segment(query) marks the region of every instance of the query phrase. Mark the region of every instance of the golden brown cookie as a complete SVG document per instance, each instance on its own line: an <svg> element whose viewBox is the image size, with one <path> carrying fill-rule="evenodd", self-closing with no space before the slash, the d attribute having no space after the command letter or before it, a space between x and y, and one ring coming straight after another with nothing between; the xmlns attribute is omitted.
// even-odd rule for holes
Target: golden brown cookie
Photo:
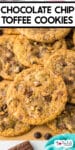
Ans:
<svg viewBox="0 0 75 150"><path fill-rule="evenodd" d="M47 124L50 130L49 130L51 133L53 135L65 133L75 133L75 105L69 104L67 104L65 109L56 119L52 121Z"/></svg>
<svg viewBox="0 0 75 150"><path fill-rule="evenodd" d="M29 124L36 125L40 125L45 123L55 118L61 113L64 108L67 101L67 94L65 85L61 77L60 76L56 76L54 73L47 69L46 70L43 68L35 65L34 67L25 71L23 71L17 76L16 77L14 81L10 86L7 95L7 102L9 110L9 113L20 120Z"/></svg>
<svg viewBox="0 0 75 150"><path fill-rule="evenodd" d="M71 29L69 28L22 28L17 30L22 34L23 35L24 35L29 39L34 41L47 43L51 43L56 42L54 41L64 38L67 34L68 36L68 32L69 33Z"/></svg>
<svg viewBox="0 0 75 150"><path fill-rule="evenodd" d="M67 49L71 49L69 50L74 49L73 36L73 32L74 34L73 28L66 37L65 39L66 41Z"/></svg>
<svg viewBox="0 0 75 150"><path fill-rule="evenodd" d="M75 30L74 28L73 35L73 42L75 48Z"/></svg>
<svg viewBox="0 0 75 150"><path fill-rule="evenodd" d="M18 28L0 28L0 36L4 34L9 35L7 34L18 35L19 33L17 29Z"/></svg>
<svg viewBox="0 0 75 150"><path fill-rule="evenodd" d="M43 66L43 61L45 56L47 55L49 56L53 53L59 49L63 49L67 47L66 45L66 41L63 39L58 41L53 44L48 44L40 43L28 40L25 36L17 36L16 40L15 38L14 46L13 50L15 54L20 62L21 63L25 66L29 67L33 64L42 64Z"/></svg>
<svg viewBox="0 0 75 150"><path fill-rule="evenodd" d="M11 118L9 114L7 117L5 113L4 116L0 117L0 136L9 137L18 136L26 133L31 129L30 125L27 124L19 121L15 119L12 118L12 116Z"/></svg>
<svg viewBox="0 0 75 150"><path fill-rule="evenodd" d="M68 99L70 103L75 103L75 51L69 50L61 50L63 51L59 51L54 54L46 61L45 66L46 67L50 67L50 69L52 69L55 74L59 74L62 75L63 78L67 87L68 95Z"/></svg>
<svg viewBox="0 0 75 150"><path fill-rule="evenodd" d="M7 36L2 36L2 38L0 38L0 75L5 79L9 79L10 80L14 79L15 75L16 75L24 69L26 68L17 60L17 59L13 52L13 44L15 36L9 36L11 35Z"/></svg>
<svg viewBox="0 0 75 150"><path fill-rule="evenodd" d="M30 126L28 124L24 123L21 122L15 119L11 116L8 114L8 108L6 103L7 101L6 97L7 93L7 91L11 82L12 81L8 81L4 80L5 81L1 81L0 84L0 135L3 136L15 136L20 135L29 131L30 130Z"/></svg>
<svg viewBox="0 0 75 150"><path fill-rule="evenodd" d="M0 46L2 46L9 49L13 50L13 48L14 42L16 38L18 35L6 35L2 34L4 35L0 36Z"/></svg>
<svg viewBox="0 0 75 150"><path fill-rule="evenodd" d="M11 81L7 81L2 79L2 77L0 77L0 116L3 115L5 114L3 113L7 113L7 109L6 100L6 96L8 88L9 84L10 86Z"/></svg>

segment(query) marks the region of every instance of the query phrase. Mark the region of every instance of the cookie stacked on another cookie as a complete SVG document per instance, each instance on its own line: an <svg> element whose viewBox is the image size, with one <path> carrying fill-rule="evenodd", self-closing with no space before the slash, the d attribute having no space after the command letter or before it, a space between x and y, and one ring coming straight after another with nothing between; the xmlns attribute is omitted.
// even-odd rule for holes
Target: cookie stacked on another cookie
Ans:
<svg viewBox="0 0 75 150"><path fill-rule="evenodd" d="M30 129L34 126L46 124L50 128L51 134L54 127L56 131L53 135L64 132L75 132L74 128L75 124L73 120L74 125L72 129L71 128L72 123L70 122L70 118L68 117L68 113L73 116L74 112L75 101L74 97L75 85L75 70L75 63L74 40L74 30L67 28L50 28L46 29L46 28L35 29L31 28L21 29L9 29L0 29L2 33L0 36L0 92L1 96L0 101L0 135L5 136L15 136L27 133ZM57 132L57 126L56 124L57 120L62 127L65 126L62 132L61 129ZM62 121L65 125L59 121L59 118L63 118ZM72 43L70 47L68 43ZM68 106L67 102L71 103ZM70 42L67 42L69 38ZM52 126L53 128L51 128L51 124Z"/></svg>
<svg viewBox="0 0 75 150"><path fill-rule="evenodd" d="M22 122L14 118L13 117L12 115L11 117L8 111L7 101L6 98L7 100L6 96L7 98L6 94L7 96L7 91L9 87L9 86L11 83L11 81L4 80L0 82L0 135L3 136L7 136L5 137L10 136L15 136L20 135L27 132L31 129L30 125L26 124L27 123L22 123Z"/></svg>
<svg viewBox="0 0 75 150"><path fill-rule="evenodd" d="M21 135L27 132L31 129L31 126L16 119L11 116L10 115L8 111L7 101L6 99L7 91L9 87L9 86L14 79L17 74L21 72L21 71L25 69L25 65L24 67L17 59L13 52L13 47L14 41L17 35L16 34L14 35L8 35L8 31L7 29L7 33L6 35L4 31L4 34L0 35L0 135L5 136L14 136ZM12 30L13 32L13 29Z"/></svg>

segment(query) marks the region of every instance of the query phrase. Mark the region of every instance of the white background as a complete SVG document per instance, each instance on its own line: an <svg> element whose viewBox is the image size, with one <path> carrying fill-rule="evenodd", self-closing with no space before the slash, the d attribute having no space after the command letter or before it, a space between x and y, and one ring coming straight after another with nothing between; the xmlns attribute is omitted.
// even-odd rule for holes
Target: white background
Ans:
<svg viewBox="0 0 75 150"><path fill-rule="evenodd" d="M0 150L8 150L8 148L10 148L20 143L25 142L23 141L0 141ZM35 150L44 150L44 146L46 142L42 141L31 141L31 143L34 149ZM40 149L39 148L40 146Z"/></svg>
<svg viewBox="0 0 75 150"><path fill-rule="evenodd" d="M54 10L56 6L64 6L62 7L69 6L74 6L75 8L75 3L59 3L61 4L57 3L0 3L0 9L1 7L6 5L7 6L14 6L12 7L16 6L20 6L19 7L23 6L27 7L25 6L35 6L36 9L36 11L39 6L52 6L52 14L47 13L43 14L32 14L34 13L28 14L32 16L32 24L18 24L16 21L16 24L5 24L4 26L3 21L1 17L3 15L9 16L9 12L8 14L2 14L0 11L0 26L5 27L6 26L10 27L10 26L14 27L12 26L17 27L15 26L21 27L19 26L26 27L24 26L29 27L33 26L34 27L35 26L36 28L36 22L35 24L34 18L38 15L42 16L43 15L47 16L48 18L51 14L51 16L60 16L58 15L63 16L73 16L73 24L69 25L71 26L75 26L75 10L69 14L66 14L65 12L61 14L56 14ZM44 24L37 24L37 27L42 27L40 26L46 27L44 26L48 27L52 26L53 27L60 26L58 27L70 26L66 24L64 25L65 24L61 24L57 23L59 24L54 23L51 25L48 23ZM25 16L29 15L25 13L25 14L18 13L17 16L22 15L20 16L24 16L27 15ZM17 15L15 14L13 13L12 16L16 15L15 16Z"/></svg>

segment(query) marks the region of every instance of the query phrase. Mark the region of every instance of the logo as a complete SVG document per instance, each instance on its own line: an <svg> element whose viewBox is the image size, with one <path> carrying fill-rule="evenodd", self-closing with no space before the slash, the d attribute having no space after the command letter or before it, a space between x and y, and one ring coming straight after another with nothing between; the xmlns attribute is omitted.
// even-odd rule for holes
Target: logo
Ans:
<svg viewBox="0 0 75 150"><path fill-rule="evenodd" d="M65 149L73 147L73 141L71 140L55 140L54 143L55 147L59 148L58 147L60 148L61 146L63 148L67 148Z"/></svg>

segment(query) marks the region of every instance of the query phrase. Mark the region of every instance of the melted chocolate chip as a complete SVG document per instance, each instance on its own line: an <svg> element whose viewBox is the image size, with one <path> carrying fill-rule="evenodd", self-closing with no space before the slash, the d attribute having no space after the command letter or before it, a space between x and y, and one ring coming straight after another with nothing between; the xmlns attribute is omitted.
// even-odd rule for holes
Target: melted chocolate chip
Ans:
<svg viewBox="0 0 75 150"><path fill-rule="evenodd" d="M67 66L67 63L65 62L63 62L62 66L65 67Z"/></svg>
<svg viewBox="0 0 75 150"><path fill-rule="evenodd" d="M50 95L47 95L45 96L44 97L47 102L49 102L53 99L52 98Z"/></svg>
<svg viewBox="0 0 75 150"><path fill-rule="evenodd" d="M7 107L7 105L5 104L1 107L2 111L4 111Z"/></svg>
<svg viewBox="0 0 75 150"><path fill-rule="evenodd" d="M42 134L40 132L36 132L35 134L34 132L34 137L37 138L41 138Z"/></svg>
<svg viewBox="0 0 75 150"><path fill-rule="evenodd" d="M31 89L27 90L27 93L26 94L28 98L32 96L33 91Z"/></svg>
<svg viewBox="0 0 75 150"><path fill-rule="evenodd" d="M0 75L0 81L4 80L3 79L2 75L1 77Z"/></svg>
<svg viewBox="0 0 75 150"><path fill-rule="evenodd" d="M69 79L65 77L64 80L65 84L69 85L73 84L73 80L69 80Z"/></svg>
<svg viewBox="0 0 75 150"><path fill-rule="evenodd" d="M45 139L47 140L51 138L53 136L49 133L46 133L44 136Z"/></svg>
<svg viewBox="0 0 75 150"><path fill-rule="evenodd" d="M42 107L39 107L37 110L40 112L42 112Z"/></svg>
<svg viewBox="0 0 75 150"><path fill-rule="evenodd" d="M0 36L3 35L3 30L0 30Z"/></svg>
<svg viewBox="0 0 75 150"><path fill-rule="evenodd" d="M19 68L19 72L21 72L24 68L25 67L21 66Z"/></svg>

